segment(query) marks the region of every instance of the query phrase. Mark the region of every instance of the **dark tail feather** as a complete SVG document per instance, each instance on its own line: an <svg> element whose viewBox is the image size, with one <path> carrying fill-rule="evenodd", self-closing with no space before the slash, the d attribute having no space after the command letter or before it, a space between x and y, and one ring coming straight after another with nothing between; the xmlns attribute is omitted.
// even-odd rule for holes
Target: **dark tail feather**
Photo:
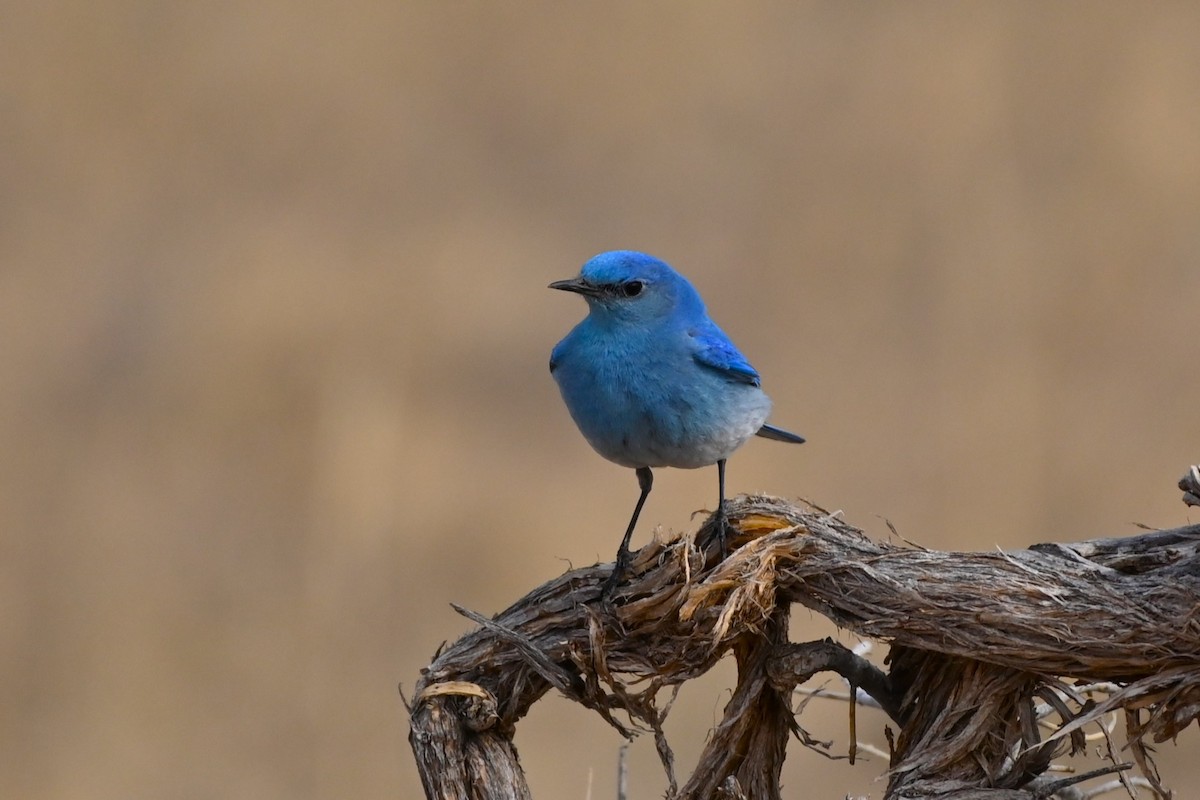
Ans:
<svg viewBox="0 0 1200 800"><path fill-rule="evenodd" d="M757 435L768 439L797 444L806 442L803 437L771 425L765 424L757 431Z"/></svg>

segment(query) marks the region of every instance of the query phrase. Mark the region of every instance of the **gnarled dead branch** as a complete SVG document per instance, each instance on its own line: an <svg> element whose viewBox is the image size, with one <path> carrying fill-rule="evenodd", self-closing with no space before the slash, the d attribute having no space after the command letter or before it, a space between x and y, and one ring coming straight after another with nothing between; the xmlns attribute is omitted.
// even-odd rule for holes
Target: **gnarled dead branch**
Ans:
<svg viewBox="0 0 1200 800"><path fill-rule="evenodd" d="M886 797L1027 800L1069 795L1068 786L1090 775L1054 780L1044 774L1052 758L1083 748L1082 727L1116 710L1124 712L1131 756L1158 796L1167 797L1142 741L1172 738L1200 715L1200 524L1121 539L1045 544L1011 552L949 553L874 541L835 515L758 496L737 498L726 507L737 532L729 558L719 560L711 519L696 536L649 544L636 553L626 581L610 605L598 598L611 564L572 570L534 590L491 620L463 611L480 626L437 654L419 679L411 705L411 742L428 798L529 798L512 743L513 728L534 702L551 688L592 709L624 735L646 730L654 735L675 798L779 798L779 775L789 734L820 750L793 714L792 689L819 671L835 671L876 699L896 724ZM675 687L707 671L729 651L738 659L738 683L695 773L679 786L662 726ZM857 633L891 643L887 674L834 642L788 643L788 609L797 602ZM1098 703L1079 686L1099 681L1112 687ZM1058 720L1056 729L1043 736L1040 723L1049 712Z"/></svg>

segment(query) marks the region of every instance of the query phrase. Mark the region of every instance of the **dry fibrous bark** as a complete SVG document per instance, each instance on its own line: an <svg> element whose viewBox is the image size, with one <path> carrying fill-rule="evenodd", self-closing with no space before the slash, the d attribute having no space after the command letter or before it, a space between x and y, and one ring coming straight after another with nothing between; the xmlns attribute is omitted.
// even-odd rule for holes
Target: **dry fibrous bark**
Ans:
<svg viewBox="0 0 1200 800"><path fill-rule="evenodd" d="M1183 499L1186 504L1192 506L1200 506L1200 465L1192 465L1180 480L1178 486L1184 493Z"/></svg>
<svg viewBox="0 0 1200 800"><path fill-rule="evenodd" d="M601 602L600 589L612 566L604 564L570 571L536 589L491 619L459 609L479 626L437 654L416 685L411 704L411 743L428 798L529 798L512 740L516 722L551 688L593 710L621 733L651 732L667 774L671 798L779 798L779 776L789 737L822 751L797 722L791 691L819 671L834 671L877 700L896 725L886 797L1015 800L1070 796L1069 786L1090 774L1054 780L1045 773L1051 759L1083 749L1083 727L1117 711L1124 717L1129 756L1155 793L1167 798L1143 740L1169 740L1200 715L1200 524L1125 538L1034 545L1026 550L976 553L930 551L908 544L874 541L836 515L769 497L739 497L726 506L734 528L731 554L720 560L711 519L696 535L650 543L635 554L625 582L610 603ZM680 785L662 726L678 685L705 672L729 652L738 660L738 683L694 773ZM886 673L833 641L789 643L787 613L798 602L850 630L891 644ZM1041 733L1048 711L1057 721L1057 729ZM1106 685L1099 699L1085 685Z"/></svg>

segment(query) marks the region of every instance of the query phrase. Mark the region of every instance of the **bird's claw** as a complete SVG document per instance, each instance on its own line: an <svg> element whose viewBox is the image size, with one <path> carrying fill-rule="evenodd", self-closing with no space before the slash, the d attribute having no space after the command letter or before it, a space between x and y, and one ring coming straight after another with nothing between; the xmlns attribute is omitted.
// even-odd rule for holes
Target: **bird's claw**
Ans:
<svg viewBox="0 0 1200 800"><path fill-rule="evenodd" d="M719 554L719 560L722 561L727 557L729 551L728 542L729 535L733 530L728 518L722 506L715 515L714 526L716 530Z"/></svg>
<svg viewBox="0 0 1200 800"><path fill-rule="evenodd" d="M606 604L611 604L616 592L617 588L625 576L627 565L626 560L619 555L615 562L612 570L603 585L600 594L600 600Z"/></svg>

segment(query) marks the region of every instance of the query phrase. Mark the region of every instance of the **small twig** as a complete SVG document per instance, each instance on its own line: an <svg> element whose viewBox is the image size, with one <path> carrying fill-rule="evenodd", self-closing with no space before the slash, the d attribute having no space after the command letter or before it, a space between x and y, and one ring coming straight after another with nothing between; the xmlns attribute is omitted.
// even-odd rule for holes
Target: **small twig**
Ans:
<svg viewBox="0 0 1200 800"><path fill-rule="evenodd" d="M857 738L856 710L857 706L857 688L851 679L849 683L850 690L849 715L849 749L848 760L849 764L853 766L856 760L858 739Z"/></svg>
<svg viewBox="0 0 1200 800"><path fill-rule="evenodd" d="M1081 787L1077 788L1078 800L1091 800L1102 795L1127 788L1126 783L1130 786L1137 788L1153 788L1151 783L1144 778L1137 776L1127 776L1122 780L1112 780L1093 787L1085 788Z"/></svg>
<svg viewBox="0 0 1200 800"><path fill-rule="evenodd" d="M1037 793L1040 798L1048 798L1065 788L1101 776L1115 773L1120 774L1133 767L1133 763L1122 763L1111 765L1043 784L1038 787Z"/></svg>
<svg viewBox="0 0 1200 800"><path fill-rule="evenodd" d="M776 685L790 689L805 681L818 672L833 671L845 678L856 690L860 688L874 699L892 719L899 722L901 714L900 699L893 690L888 676L868 661L830 638L821 641L786 645L778 650L769 666L769 674Z"/></svg>
<svg viewBox="0 0 1200 800"><path fill-rule="evenodd" d="M628 784L628 765L627 761L629 748L629 743L624 743L619 747L618 754L617 800L627 800Z"/></svg>

